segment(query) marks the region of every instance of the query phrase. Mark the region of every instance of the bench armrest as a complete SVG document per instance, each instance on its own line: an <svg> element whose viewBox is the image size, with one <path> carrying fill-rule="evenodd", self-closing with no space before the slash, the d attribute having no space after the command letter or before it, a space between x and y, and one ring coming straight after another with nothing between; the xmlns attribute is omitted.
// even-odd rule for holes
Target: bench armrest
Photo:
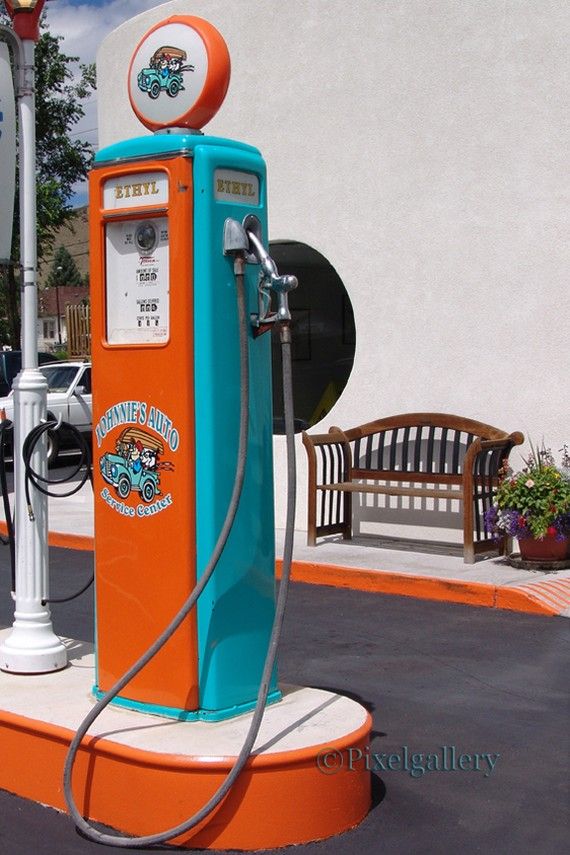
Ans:
<svg viewBox="0 0 570 855"><path fill-rule="evenodd" d="M350 481L352 468L352 458L350 446L346 436L341 430L332 430L327 434L313 435L303 432L302 440L308 454L308 513L307 536L308 545L315 546L317 536L341 532L345 539L351 538L352 500L350 493L346 493L341 500L333 500L331 495L325 496L326 491L318 490L319 486Z"/></svg>
<svg viewBox="0 0 570 855"><path fill-rule="evenodd" d="M489 538L485 528L485 514L492 505L495 491L499 478L500 471L514 446L524 443L523 433L515 432L493 440L483 440L478 437L470 445L465 455L463 476L464 506L464 539L466 554L469 549L473 560L473 542L482 542Z"/></svg>
<svg viewBox="0 0 570 855"><path fill-rule="evenodd" d="M308 455L309 473L309 483L313 482L315 486L349 481L352 467L352 456L349 442L345 434L340 429L332 428L327 434L311 435L305 432L302 433L302 440Z"/></svg>
<svg viewBox="0 0 570 855"><path fill-rule="evenodd" d="M470 473L472 477L484 477L497 478L505 460L507 460L513 447L524 443L524 435L518 431L497 439L487 440L476 438L466 452L464 464L464 474Z"/></svg>

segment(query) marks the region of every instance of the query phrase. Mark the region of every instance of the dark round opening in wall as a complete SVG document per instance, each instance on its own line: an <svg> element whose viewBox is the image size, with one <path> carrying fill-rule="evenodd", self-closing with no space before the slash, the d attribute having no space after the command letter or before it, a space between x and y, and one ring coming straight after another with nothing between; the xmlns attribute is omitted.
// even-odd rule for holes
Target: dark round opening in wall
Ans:
<svg viewBox="0 0 570 855"><path fill-rule="evenodd" d="M280 274L293 274L299 279L299 287L288 295L292 318L292 365L294 396L295 432L305 430L318 422L327 415L344 390L353 366L355 349L355 327L352 306L342 281L332 266L323 255L306 244L294 241L272 241L270 245L270 253L277 265ZM272 335L273 387L273 434L285 434L279 330L274 328Z"/></svg>

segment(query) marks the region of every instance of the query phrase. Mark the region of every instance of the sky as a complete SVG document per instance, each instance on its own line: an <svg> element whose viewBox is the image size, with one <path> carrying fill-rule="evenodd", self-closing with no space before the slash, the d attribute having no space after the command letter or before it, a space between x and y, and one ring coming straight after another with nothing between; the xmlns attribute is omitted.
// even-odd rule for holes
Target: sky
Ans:
<svg viewBox="0 0 570 855"><path fill-rule="evenodd" d="M94 62L98 48L106 35L125 21L149 9L163 4L166 0L48 0L45 7L49 29L52 34L62 36L61 50L69 56L78 56L83 63ZM97 148L97 93L95 92L84 105L85 117L73 128L72 137L88 140ZM86 204L86 184L76 187L76 195L70 202L75 206Z"/></svg>

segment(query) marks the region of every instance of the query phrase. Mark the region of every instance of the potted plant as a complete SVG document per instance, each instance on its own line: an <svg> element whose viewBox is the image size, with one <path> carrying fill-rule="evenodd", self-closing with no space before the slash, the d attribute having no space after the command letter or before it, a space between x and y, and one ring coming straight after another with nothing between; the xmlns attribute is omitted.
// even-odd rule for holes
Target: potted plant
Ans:
<svg viewBox="0 0 570 855"><path fill-rule="evenodd" d="M567 444L561 449L562 455L561 467L557 466L551 451L543 446L536 451L531 444L531 452L521 472L513 473L506 462L500 473L500 480L495 492L494 503L485 515L485 524L488 532L498 539L502 537L514 537L518 539L521 556L524 560L545 561L561 561L570 556L570 454Z"/></svg>

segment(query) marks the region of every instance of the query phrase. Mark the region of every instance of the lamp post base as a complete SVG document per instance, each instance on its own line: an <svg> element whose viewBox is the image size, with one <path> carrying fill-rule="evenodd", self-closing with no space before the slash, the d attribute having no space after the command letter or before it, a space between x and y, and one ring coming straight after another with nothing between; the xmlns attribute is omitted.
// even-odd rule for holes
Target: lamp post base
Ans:
<svg viewBox="0 0 570 855"><path fill-rule="evenodd" d="M67 651L60 639L54 634L49 616L20 614L16 612L12 631L0 647L0 670L11 673L32 674L46 673L61 670L67 666Z"/></svg>

